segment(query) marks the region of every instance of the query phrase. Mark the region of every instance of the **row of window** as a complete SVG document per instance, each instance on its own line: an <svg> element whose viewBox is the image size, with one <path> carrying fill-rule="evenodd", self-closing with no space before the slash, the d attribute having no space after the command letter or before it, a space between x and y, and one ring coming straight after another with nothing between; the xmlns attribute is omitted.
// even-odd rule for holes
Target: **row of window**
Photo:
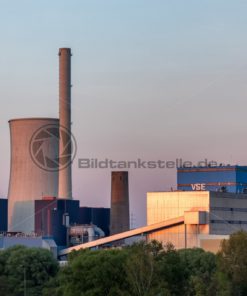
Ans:
<svg viewBox="0 0 247 296"><path fill-rule="evenodd" d="M219 197L220 198L237 199L245 199L246 201L247 197L246 192L245 194L241 193L234 193L230 192L229 195L219 195L217 198ZM217 192L216 193L217 195Z"/></svg>
<svg viewBox="0 0 247 296"><path fill-rule="evenodd" d="M234 212L232 211L237 212L247 212L247 208L237 208L221 207L211 207L210 210L215 211L227 211Z"/></svg>
<svg viewBox="0 0 247 296"><path fill-rule="evenodd" d="M239 221L225 220L210 220L210 223L226 224L239 224L237 225L242 224L247 224L247 221Z"/></svg>

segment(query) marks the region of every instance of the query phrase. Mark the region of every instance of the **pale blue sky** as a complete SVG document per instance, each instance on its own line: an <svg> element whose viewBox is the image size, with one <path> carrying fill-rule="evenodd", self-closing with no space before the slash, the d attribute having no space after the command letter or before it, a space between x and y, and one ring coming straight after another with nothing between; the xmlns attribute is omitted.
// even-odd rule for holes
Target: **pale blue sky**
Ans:
<svg viewBox="0 0 247 296"><path fill-rule="evenodd" d="M247 156L247 121L246 117L247 103L247 2L238 0L184 1L156 0L152 1L122 0L110 1L106 0L70 1L59 0L47 1L0 1L0 96L1 100L0 117L0 142L1 146L0 165L0 196L7 196L9 172L9 133L7 121L12 118L38 116L56 117L58 112L58 47L71 47L73 52L72 65L73 101L72 105L73 119L73 131L78 143L78 157L109 158L120 160L133 160L140 157L146 160L162 159L167 160L178 158L195 161L206 158L224 162L246 164ZM146 191L159 190L167 190L176 183L176 170L130 170L130 187L131 209L135 218L135 227L145 223ZM81 200L83 205L96 206L110 206L110 170L79 170L75 162L73 171L74 197Z"/></svg>

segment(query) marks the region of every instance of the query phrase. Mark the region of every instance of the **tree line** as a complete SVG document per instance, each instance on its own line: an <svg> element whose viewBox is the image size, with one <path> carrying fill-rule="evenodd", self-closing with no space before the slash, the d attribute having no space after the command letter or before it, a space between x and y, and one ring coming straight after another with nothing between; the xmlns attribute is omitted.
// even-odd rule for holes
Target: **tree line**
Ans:
<svg viewBox="0 0 247 296"><path fill-rule="evenodd" d="M60 267L49 251L43 249L31 248L20 246L13 247L0 252L0 295L9 296L27 295L32 296L40 295L49 296L151 296L171 296L175 295L202 296L235 296L247 295L247 232L240 231L231 235L229 240L222 241L221 250L216 255L198 248L177 250L170 243L163 245L155 240L148 243L142 241L121 249L95 250L82 250L69 254L68 263L65 267Z"/></svg>

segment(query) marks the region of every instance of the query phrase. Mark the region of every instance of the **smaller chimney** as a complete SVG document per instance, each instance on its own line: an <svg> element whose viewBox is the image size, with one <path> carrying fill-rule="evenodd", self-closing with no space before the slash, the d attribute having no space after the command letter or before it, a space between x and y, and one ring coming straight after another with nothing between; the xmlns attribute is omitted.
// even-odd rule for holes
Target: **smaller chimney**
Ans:
<svg viewBox="0 0 247 296"><path fill-rule="evenodd" d="M128 171L114 171L111 175L111 201L110 224L110 233L111 235L129 230L130 226L129 225L129 196L128 175Z"/></svg>

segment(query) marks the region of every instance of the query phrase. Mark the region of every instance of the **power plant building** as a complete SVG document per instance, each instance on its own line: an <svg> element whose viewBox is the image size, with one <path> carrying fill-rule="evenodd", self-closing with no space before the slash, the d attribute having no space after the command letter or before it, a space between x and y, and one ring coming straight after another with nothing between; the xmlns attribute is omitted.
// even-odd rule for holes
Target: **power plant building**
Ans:
<svg viewBox="0 0 247 296"><path fill-rule="evenodd" d="M192 191L203 190L216 191L238 193L247 193L247 166L239 166L237 165L233 166L227 165L229 166L209 166L201 167L179 168L177 171L177 183L178 190Z"/></svg>
<svg viewBox="0 0 247 296"><path fill-rule="evenodd" d="M104 231L105 236L109 236L110 232L110 212L111 212L110 208L92 207L80 207L79 210L79 215L77 223L82 225L87 224L92 224L97 226Z"/></svg>
<svg viewBox="0 0 247 296"><path fill-rule="evenodd" d="M78 218L79 200L70 200L58 199L55 197L46 197L41 200L35 200L35 233L40 236L45 237L52 237L58 246L67 246L67 228L71 225L78 223Z"/></svg>
<svg viewBox="0 0 247 296"><path fill-rule="evenodd" d="M177 185L178 191L166 192L147 192L147 225L139 228L130 230L129 203L129 180L127 171L111 171L111 209L101 208L80 207L78 200L73 200L72 187L72 155L76 150L76 143L72 142L71 127L71 48L59 48L59 119L53 118L32 118L14 119L9 121L11 145L11 160L8 196L8 213L6 209L7 201L0 199L0 232L7 231L18 234L28 234L23 241L28 241L28 235L34 232L31 244L42 245L51 249L64 247L69 244L74 245L79 249L81 243L89 247L97 247L97 243L92 240L99 237L98 244L108 246L112 243L123 244L125 239L137 236L145 237L149 240L155 239L164 243L171 242L177 249L199 247L216 252L221 240L236 231L242 229L247 231L247 166L216 166L186 167L177 168ZM15 239L8 240L6 237L0 241L2 245L12 244ZM59 253L63 255L71 251L73 247ZM6 223L8 216L8 230ZM35 240L36 234L40 238ZM20 237L16 240L22 241Z"/></svg>
<svg viewBox="0 0 247 296"><path fill-rule="evenodd" d="M56 197L43 197L44 199L35 201L35 232L38 236L47 237L51 237L59 247L66 246L69 242L69 235L73 236L74 233L83 229L89 233L87 239L93 240L91 233L100 233L100 237L103 230L104 236L109 235L109 224L110 208L98 208L80 207L78 200L57 199ZM84 235L80 234L82 241ZM96 229L102 229L101 232ZM93 228L89 226L93 224Z"/></svg>
<svg viewBox="0 0 247 296"><path fill-rule="evenodd" d="M148 235L149 240L155 239L164 243L170 242L178 249L182 248L203 247L207 246L207 249L211 251L217 251L222 236L226 236L239 230L243 230L247 231L247 194L238 194L221 192L199 191L178 191L176 192L151 192L147 193L147 225L151 225L163 221L168 221L173 219L177 219L177 224L162 230L154 232Z"/></svg>
<svg viewBox="0 0 247 296"><path fill-rule="evenodd" d="M145 226L130 230L124 230L113 233L108 237L76 246L66 249L60 251L59 256L63 256L74 250L78 250L81 248L95 248L107 246L111 244L115 245L124 244L126 239L133 238L137 240L145 238L147 241L156 240L161 241L163 244L172 243L176 249L199 247L215 253L218 252L221 243L223 239L228 239L230 234L239 230L243 230L247 231L247 194L228 192L220 190L214 191L205 190L203 186L199 186L200 177L201 171L206 168L200 168L191 175L188 173L190 183L197 185L194 191L181 190L168 192L147 192L147 225ZM112 191L115 195L112 196L111 214L111 230L113 225L114 220L116 224L123 219L123 212L121 209L119 201L126 201L126 189L127 179L124 187L123 176L127 176L125 172L112 172ZM222 179L221 170L218 170L218 179ZM209 183L207 177L210 173L204 177L203 182ZM118 222L116 213L118 213L120 218ZM244 184L244 175L242 175L242 179ZM114 202L117 206L114 210ZM125 219L129 215L125 213ZM126 203L123 209L126 210Z"/></svg>

